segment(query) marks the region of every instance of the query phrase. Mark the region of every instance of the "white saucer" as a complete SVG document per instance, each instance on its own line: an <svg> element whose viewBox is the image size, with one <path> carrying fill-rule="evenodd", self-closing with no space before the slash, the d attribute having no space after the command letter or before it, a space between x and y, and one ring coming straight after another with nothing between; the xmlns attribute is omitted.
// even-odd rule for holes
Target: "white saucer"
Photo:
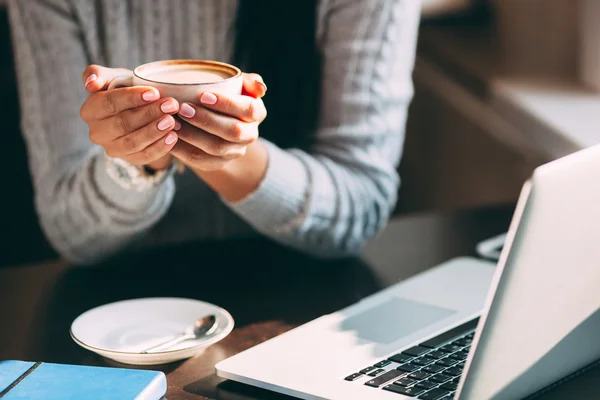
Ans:
<svg viewBox="0 0 600 400"><path fill-rule="evenodd" d="M150 365L163 364L191 357L202 353L206 348L227 336L233 329L234 321L231 315L225 310L212 304L196 300L177 298L147 298L122 301L101 306L85 312L75 319L71 326L71 336L77 344L102 356L122 363L140 365ZM184 341L164 351L158 351L140 355L141 351L170 339L184 331L198 319L210 314L215 315L218 326L215 332L202 339Z"/></svg>

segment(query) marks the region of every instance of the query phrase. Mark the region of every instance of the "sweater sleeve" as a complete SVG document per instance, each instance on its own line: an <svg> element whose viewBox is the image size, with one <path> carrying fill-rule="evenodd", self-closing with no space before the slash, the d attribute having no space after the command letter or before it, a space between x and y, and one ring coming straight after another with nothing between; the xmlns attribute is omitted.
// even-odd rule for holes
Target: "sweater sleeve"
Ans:
<svg viewBox="0 0 600 400"><path fill-rule="evenodd" d="M407 110L413 94L412 75L420 7L420 2L412 0L321 0L319 39L323 58L319 124L314 147L306 151L298 149L283 150L267 141L269 164L265 177L256 191L230 207L259 231L278 241L317 256L334 257L356 254L368 240L384 227L396 202L399 180L396 169L401 156Z"/></svg>
<svg viewBox="0 0 600 400"><path fill-rule="evenodd" d="M87 125L79 118L79 109L87 97L80 76L89 63L79 26L66 0L9 0L9 13L14 46L22 118L21 127L26 143L35 194L35 201L42 228L50 242L60 254L74 262L84 264L96 262L111 255L121 249L159 220L171 203L174 192L174 184L172 176L157 187L145 192L129 191L120 187L107 174L104 165L104 150L89 141Z"/></svg>

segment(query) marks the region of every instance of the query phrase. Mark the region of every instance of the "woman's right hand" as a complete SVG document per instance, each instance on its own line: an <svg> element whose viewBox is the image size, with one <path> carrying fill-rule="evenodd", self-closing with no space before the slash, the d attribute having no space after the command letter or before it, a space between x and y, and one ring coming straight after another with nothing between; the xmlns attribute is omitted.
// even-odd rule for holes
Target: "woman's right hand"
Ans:
<svg viewBox="0 0 600 400"><path fill-rule="evenodd" d="M182 125L171 116L179 111L179 104L174 98L161 98L157 89L147 86L138 86L106 90L111 81L118 77L133 74L129 69L114 69L91 65L83 72L83 80L86 90L91 94L80 109L80 116L89 125L89 137L92 142L103 147L108 156L123 159L134 165L144 165L154 169L162 169L167 167L171 160L170 152L178 140L178 136L173 130L179 129Z"/></svg>

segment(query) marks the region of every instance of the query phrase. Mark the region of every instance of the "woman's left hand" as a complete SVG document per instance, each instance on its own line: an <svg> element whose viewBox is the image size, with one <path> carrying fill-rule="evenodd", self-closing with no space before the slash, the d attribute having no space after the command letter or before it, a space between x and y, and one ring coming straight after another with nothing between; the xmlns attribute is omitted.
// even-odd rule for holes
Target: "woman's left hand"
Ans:
<svg viewBox="0 0 600 400"><path fill-rule="evenodd" d="M201 93L198 100L201 105L186 103L181 104L178 116L185 122L177 132L180 140L170 152L192 169L198 171L214 171L223 169L229 162L245 155L248 146L258 139L258 125L266 118L267 112L261 97L266 93L266 87L258 74L243 74L243 95L231 95L219 93L205 92Z"/></svg>

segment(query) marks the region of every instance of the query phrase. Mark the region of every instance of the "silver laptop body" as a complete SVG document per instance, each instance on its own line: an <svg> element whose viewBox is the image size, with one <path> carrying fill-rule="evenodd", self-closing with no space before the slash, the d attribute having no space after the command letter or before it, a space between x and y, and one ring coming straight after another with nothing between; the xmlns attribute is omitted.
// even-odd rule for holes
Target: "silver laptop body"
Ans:
<svg viewBox="0 0 600 400"><path fill-rule="evenodd" d="M600 146L595 146L539 167L523 188L498 265L470 258L454 259L392 286L340 311L326 315L221 362L215 367L219 376L301 398L312 399L439 399L453 398L475 400L523 398L600 358ZM448 334L460 330L469 325L472 332L464 332L456 338L447 338ZM434 348L429 345L448 339Z"/></svg>

